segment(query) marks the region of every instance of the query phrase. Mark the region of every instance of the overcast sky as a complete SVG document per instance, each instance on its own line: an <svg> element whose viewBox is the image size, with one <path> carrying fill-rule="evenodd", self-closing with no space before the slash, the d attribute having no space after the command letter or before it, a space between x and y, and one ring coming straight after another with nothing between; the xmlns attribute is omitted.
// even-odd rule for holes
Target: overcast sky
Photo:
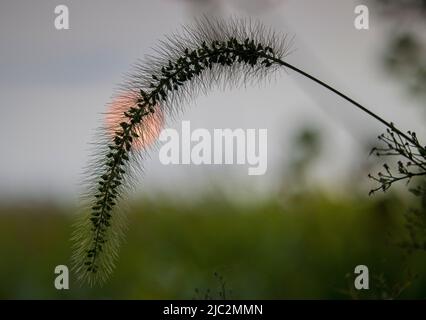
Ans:
<svg viewBox="0 0 426 320"><path fill-rule="evenodd" d="M151 52L157 41L207 10L208 14L251 16L280 32L295 35L294 53L288 57L289 61L339 88L386 118L396 122L403 128L422 128L422 117L417 113L416 102L408 97L401 86L382 72L379 63L385 40L394 27L380 20L374 12L370 12L370 31L358 31L353 26L355 1L327 0L212 1L212 5L199 4L207 1L159 0L111 1L107 0L37 1L10 0L0 2L0 202L22 197L74 201L79 193L82 169L88 160L89 144L116 87L135 60ZM282 74L271 84L228 91L215 90L206 97L198 97L183 116L182 120L190 120L192 128L268 128L268 170L265 176L248 176L245 166L164 166L159 162L157 153L145 164L146 172L138 189L150 192L180 190L191 192L211 187L217 183L225 189L251 190L263 194L274 189L281 179L290 148L290 140L302 126L313 125L322 129L327 140L325 153L314 178L327 183L335 183L344 177L348 164L355 165L362 143L375 137L383 128L352 107L290 71ZM54 26L54 7L60 4L68 5L70 12L70 30L57 31ZM174 127L179 128L181 122L174 122ZM257 111L263 109L261 118Z"/></svg>

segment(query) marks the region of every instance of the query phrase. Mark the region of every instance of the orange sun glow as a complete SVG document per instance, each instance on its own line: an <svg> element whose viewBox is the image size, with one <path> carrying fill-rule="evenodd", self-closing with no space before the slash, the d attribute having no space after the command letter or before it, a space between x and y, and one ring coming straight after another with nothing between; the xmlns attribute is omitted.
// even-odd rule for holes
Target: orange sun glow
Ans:
<svg viewBox="0 0 426 320"><path fill-rule="evenodd" d="M154 113L144 116L142 122L136 127L136 133L140 136L133 141L132 148L140 150L149 148L157 139L164 125L164 113L158 104L154 108ZM105 120L108 133L113 137L116 131L120 131L120 122L129 122L129 118L125 117L124 112L128 111L131 107L135 106L138 97L136 93L124 93L114 98L114 100L109 104L109 108Z"/></svg>

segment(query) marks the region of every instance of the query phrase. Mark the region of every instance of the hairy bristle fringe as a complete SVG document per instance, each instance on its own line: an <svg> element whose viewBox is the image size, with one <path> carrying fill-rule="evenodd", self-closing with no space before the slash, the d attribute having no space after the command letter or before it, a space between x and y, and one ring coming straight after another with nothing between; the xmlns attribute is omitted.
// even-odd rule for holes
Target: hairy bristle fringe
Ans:
<svg viewBox="0 0 426 320"><path fill-rule="evenodd" d="M84 205L75 225L72 238L73 246L73 268L80 280L91 285L104 282L113 271L120 244L123 240L126 226L126 219L122 211L126 193L138 179L142 170L142 161L147 155L148 147L158 135L156 131L160 126L152 125L167 119L175 119L192 100L200 93L207 93L213 86L232 87L254 83L269 78L282 64L276 63L289 54L293 39L279 36L259 23L242 19L211 19L203 17L190 26L183 27L182 31L165 38L150 56L134 65L132 73L126 75L125 81L119 88L106 116L106 120L96 137L93 154L85 172L83 201ZM116 208L120 201L120 209Z"/></svg>

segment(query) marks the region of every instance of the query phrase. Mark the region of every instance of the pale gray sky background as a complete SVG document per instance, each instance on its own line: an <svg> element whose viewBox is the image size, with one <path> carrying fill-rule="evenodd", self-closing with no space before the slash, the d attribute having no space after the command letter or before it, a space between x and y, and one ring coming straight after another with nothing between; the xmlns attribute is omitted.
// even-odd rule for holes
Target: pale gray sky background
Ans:
<svg viewBox="0 0 426 320"><path fill-rule="evenodd" d="M395 26L378 18L374 11L370 10L370 31L359 31L354 28L354 8L359 2L350 0L214 1L213 5L204 5L207 1L160 0L90 1L13 0L0 2L0 202L24 199L44 199L56 201L75 201L79 193L82 169L88 160L89 145L112 93L135 60L151 52L157 41L207 10L208 14L251 16L280 32L295 35L295 51L288 60L340 89L386 118L396 122L404 129L416 128L419 134L424 135L423 116L401 86L382 72L379 62L387 35L395 30ZM290 71L267 86L246 88L223 92L216 90L206 97L200 96L183 116L182 120L190 120L192 128L268 128L268 170L265 176L248 176L245 166L162 166L155 152L145 165L146 173L139 185L144 192L175 192L193 194L217 184L230 192L247 191L261 195L274 190L279 183L289 156L291 139L301 126L314 125L322 129L327 140L325 152L312 179L328 185L336 185L344 180L348 165L357 166L362 143L375 137L383 128L351 106ZM70 9L70 30L59 31L54 28L54 7L65 3ZM258 108L265 110L259 118Z"/></svg>

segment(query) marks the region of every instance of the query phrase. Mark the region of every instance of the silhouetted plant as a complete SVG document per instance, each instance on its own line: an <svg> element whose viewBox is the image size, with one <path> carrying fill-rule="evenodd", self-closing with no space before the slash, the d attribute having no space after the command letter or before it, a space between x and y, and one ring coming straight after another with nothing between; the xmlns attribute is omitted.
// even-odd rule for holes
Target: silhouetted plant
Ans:
<svg viewBox="0 0 426 320"><path fill-rule="evenodd" d="M404 215L405 221L405 226L407 233L407 238L404 240L399 242L398 245L406 250L410 253L414 251L422 251L426 252L426 193L425 182L422 184L410 190L412 194L420 199L420 206L417 208L412 208Z"/></svg>
<svg viewBox="0 0 426 320"><path fill-rule="evenodd" d="M379 139L382 143L381 147L373 148L372 152L381 157L397 157L396 165L391 166L386 163L383 166L385 170L375 175L369 175L369 177L378 183L378 186L369 192L372 194L379 190L386 191L395 183L400 181L404 181L412 194L420 199L420 207L416 208L411 208L404 216L407 235L406 239L392 241L409 253L419 250L426 251L426 192L424 176L426 175L426 151L425 147L421 145L415 133L410 131L408 133L409 140L406 136L402 136L394 130L388 129L386 134L379 135ZM408 278L406 281L407 285L412 283L413 278ZM410 183L413 184L413 179L417 179L414 186L410 187ZM390 290L393 292L401 286L396 283L396 289ZM395 297L395 294L391 296Z"/></svg>
<svg viewBox="0 0 426 320"><path fill-rule="evenodd" d="M209 288L205 289L206 290L201 290L197 288L195 289L195 293L194 300L228 300L231 298L232 292L231 290L227 288L227 285L225 280L223 276L216 272L214 274L214 278L216 279L218 283L218 287L217 292L215 292Z"/></svg>
<svg viewBox="0 0 426 320"><path fill-rule="evenodd" d="M148 124L156 111L174 118L181 111L183 106L199 92L205 92L215 84L234 85L243 84L253 80L259 81L271 75L278 69L290 69L304 76L336 94L380 122L400 138L417 148L417 152L423 151L414 136L404 134L393 125L339 91L307 73L283 60L289 52L291 42L285 37L280 37L260 24L241 20L212 20L205 18L196 22L195 27L185 27L183 34L176 34L166 39L156 51L157 56L148 58L144 63L137 63L133 74L129 75L119 94L132 97L131 101L125 103L126 111L117 111L116 118L121 119L112 138L108 128L101 128L100 142L95 150L93 159L87 170L88 174L86 200L87 208L80 218L73 233L74 251L73 257L74 267L80 279L89 283L102 282L112 271L125 230L124 216L116 208L117 204L125 195L126 188L131 187L132 176L137 172L147 150L143 148L139 150L134 147L136 140L149 136L151 129Z"/></svg>
<svg viewBox="0 0 426 320"><path fill-rule="evenodd" d="M383 166L384 170L375 175L369 175L370 178L379 183L379 186L371 190L369 194L372 194L379 190L386 191L396 182L405 180L408 185L413 178L421 177L426 175L426 151L425 147L421 145L417 138L416 133L409 131L406 136L398 130L396 130L392 123L392 127L388 129L386 134L382 134L377 138L382 142L382 146L373 148L371 152L375 154L379 157L384 157L395 156L398 158L396 168L392 168L386 162Z"/></svg>

